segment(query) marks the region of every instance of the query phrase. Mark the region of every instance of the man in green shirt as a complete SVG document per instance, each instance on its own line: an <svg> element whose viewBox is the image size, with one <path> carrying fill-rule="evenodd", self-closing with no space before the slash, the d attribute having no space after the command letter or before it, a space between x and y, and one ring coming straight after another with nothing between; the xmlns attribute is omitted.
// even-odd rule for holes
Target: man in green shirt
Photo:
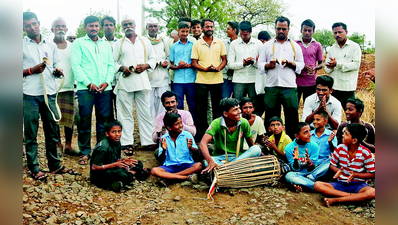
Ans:
<svg viewBox="0 0 398 225"><path fill-rule="evenodd" d="M249 122L245 118L241 118L241 111L239 107L239 101L232 98L225 98L220 101L220 108L222 112L222 117L213 120L203 137L200 143L200 148L206 160L205 164L206 168L201 172L210 172L213 168L223 164L225 159L226 162L230 162L246 158L260 156L261 152L261 148L257 145L254 145ZM207 145L213 137L214 139L214 150L210 156L210 154ZM242 138L245 138L250 149L243 151L243 142Z"/></svg>
<svg viewBox="0 0 398 225"><path fill-rule="evenodd" d="M111 46L105 40L101 40L98 36L100 25L98 17L94 16L87 16L84 21L85 24L84 28L87 33L86 36L76 39L72 45L71 54L71 63L77 84L77 94L78 98L80 119L79 126L78 143L82 156L78 163L82 165L87 165L91 149L91 124L93 107L95 104L96 119L97 143L105 138L105 134L103 124L109 118L110 114L111 83L114 77L114 64Z"/></svg>

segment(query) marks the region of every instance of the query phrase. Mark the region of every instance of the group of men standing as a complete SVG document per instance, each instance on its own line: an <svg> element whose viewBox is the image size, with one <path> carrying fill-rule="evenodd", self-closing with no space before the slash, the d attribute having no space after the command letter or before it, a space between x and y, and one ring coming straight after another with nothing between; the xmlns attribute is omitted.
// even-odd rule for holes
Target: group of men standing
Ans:
<svg viewBox="0 0 398 225"><path fill-rule="evenodd" d="M27 35L24 39L23 57L25 142L28 159L28 166L35 179L43 176L39 169L37 159L37 132L40 113L46 138L46 148L50 171L75 172L60 165L57 150L57 145L60 139L58 121L65 127L65 153L74 153L71 146L74 112L74 90L76 85L80 119L78 123L78 143L81 156L78 162L83 165L88 164L91 151L91 132L92 110L95 105L96 119L97 143L104 139L103 124L109 118L116 117L123 125L121 141L122 149L126 155L132 155L134 148L134 133L133 100L136 109L141 145L150 147L155 146L153 135L158 115L168 111L164 101L161 97L169 88L177 94L178 109L183 109L184 95L197 130L195 138L197 142L202 138L209 126L206 112L211 108L213 120L222 114L219 104L222 98L234 97L239 100L243 97L248 96L256 101L256 112L261 116L265 110L264 124L272 117L281 115L281 105L284 109L287 134L294 136L292 129L298 124L298 105L302 92L304 99L315 92L316 71L322 68L322 47L312 37L316 25L310 20L305 20L301 26L303 37L296 42L288 38L290 23L287 17L278 17L275 22L276 35L273 40L267 32L260 32L258 40L251 36L253 26L247 21L228 23L227 32L228 40L224 41L213 35L215 22L210 19L196 20L181 17L178 24L178 37L167 40L159 36L159 22L154 18L148 18L145 25L149 35L144 37L137 34L135 21L129 14L122 17L121 24L124 34L121 39L116 39L114 33L116 22L112 17L106 17L101 21L95 16L87 16L84 21L84 28L88 35L78 38L68 34L66 23L62 18L58 18L52 23L53 40L44 40L40 34L40 24L35 14L31 12L24 12L23 25ZM345 108L344 100L354 94L360 61L361 54L359 46L347 39L347 29L344 23L334 23L333 29L337 42L333 45L325 62L327 70L335 80L335 87L338 91L337 97ZM61 107L60 114L56 106L57 91L60 87L58 102ZM101 26L106 36L101 39L98 35ZM64 76L62 82L55 82L60 73ZM44 62L43 56L50 61Z"/></svg>

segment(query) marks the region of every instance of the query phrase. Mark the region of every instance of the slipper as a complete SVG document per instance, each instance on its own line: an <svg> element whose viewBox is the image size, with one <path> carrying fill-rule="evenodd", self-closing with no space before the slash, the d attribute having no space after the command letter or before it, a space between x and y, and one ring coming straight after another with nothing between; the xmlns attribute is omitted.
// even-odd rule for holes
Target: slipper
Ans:
<svg viewBox="0 0 398 225"><path fill-rule="evenodd" d="M84 155L80 157L78 163L81 165L87 165L88 163L89 157L86 155Z"/></svg>
<svg viewBox="0 0 398 225"><path fill-rule="evenodd" d="M80 175L82 174L78 173L72 169L69 169L64 166L61 166L60 168L54 171L52 171L49 173L56 174L65 174L76 175Z"/></svg>
<svg viewBox="0 0 398 225"><path fill-rule="evenodd" d="M161 187L165 187L166 188L170 185L170 181L169 181L165 179L160 179L159 184Z"/></svg>
<svg viewBox="0 0 398 225"><path fill-rule="evenodd" d="M36 172L38 173L32 173L31 176L34 180L38 180L41 181L46 180L48 176L44 173L41 171Z"/></svg>
<svg viewBox="0 0 398 225"><path fill-rule="evenodd" d="M126 156L132 156L134 153L134 149L135 149L133 145L128 145L126 146L122 146L121 148Z"/></svg>

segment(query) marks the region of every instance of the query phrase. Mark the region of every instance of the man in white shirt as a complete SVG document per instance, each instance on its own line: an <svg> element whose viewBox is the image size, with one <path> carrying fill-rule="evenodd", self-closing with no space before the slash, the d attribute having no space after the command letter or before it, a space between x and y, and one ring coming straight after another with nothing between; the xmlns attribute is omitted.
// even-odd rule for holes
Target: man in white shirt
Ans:
<svg viewBox="0 0 398 225"><path fill-rule="evenodd" d="M31 12L23 12L23 29L27 35L23 40L23 106L24 128L25 144L27 160L27 165L32 174L33 180L45 180L48 176L40 170L38 158L38 151L37 134L39 127L39 118L41 118L45 137L45 147L48 164L51 173L62 174L68 173L75 174L73 170L67 168L61 165L57 152L58 132L59 127L56 121L59 117L56 107L56 87L54 75L61 76L63 70L56 68L59 64L59 55L57 47L52 41L44 40L40 33L40 24L35 13ZM42 62L44 57L48 59L49 63Z"/></svg>
<svg viewBox="0 0 398 225"><path fill-rule="evenodd" d="M330 76L334 78L334 89L333 94L341 103L345 111L346 105L348 99L351 98L355 99L355 91L357 86L358 74L360 66L361 60L361 51L360 46L356 43L352 41L347 38L347 28L346 24L339 22L332 24L334 36L337 42L335 42L329 50L325 62L325 72L330 74Z"/></svg>
<svg viewBox="0 0 398 225"><path fill-rule="evenodd" d="M156 60L151 43L147 38L142 37L135 33L136 24L134 19L128 15L124 15L121 21L122 28L125 33L124 37L116 42L114 50L115 69L120 72L118 78L118 82L115 88L115 93L117 96L117 118L123 125L121 141L122 148L126 155L132 155L134 148L134 139L133 135L134 129L133 106L133 100L135 103L140 135L141 145L145 146L154 144L151 136L154 126L151 119L150 102L151 85L148 78L148 71L156 67Z"/></svg>
<svg viewBox="0 0 398 225"><path fill-rule="evenodd" d="M304 62L301 48L297 43L287 37L289 31L290 21L288 18L281 16L276 19L275 24L276 37L271 41L265 43L261 48L258 62L258 66L262 73L267 72L267 77L264 90L265 94L264 103L265 101L265 112L266 110L264 121L268 122L271 117L276 116L281 117L281 105L283 106L284 110L286 129L286 133L294 139L294 129L297 125L299 121L298 116L298 108L296 76L296 72L298 75L304 67Z"/></svg>
<svg viewBox="0 0 398 225"><path fill-rule="evenodd" d="M116 22L114 18L109 16L105 16L101 21L101 26L105 34L103 38L104 40L108 41L111 46L112 52L115 44L118 39L114 36L115 29L116 25ZM117 80L116 79L116 73L111 84L112 86L111 98L110 107L110 118L115 118L116 114L116 96L113 92L116 85Z"/></svg>
<svg viewBox="0 0 398 225"><path fill-rule="evenodd" d="M232 94L234 86L233 82L232 82L234 70L228 68L227 64L223 69L223 81L224 81L221 87L222 89L222 99L225 98L230 98ZM239 29L239 23L235 21L229 21L228 24L226 31L227 35L228 38L223 41L227 51L227 56L229 51L231 42L237 39L238 39Z"/></svg>
<svg viewBox="0 0 398 225"><path fill-rule="evenodd" d="M146 22L146 28L148 32L148 38L152 45L153 49L153 54L156 59L156 67L154 67L152 72L148 72L148 77L152 88L151 92L150 107L153 125L156 123L156 116L165 110L161 102L161 96L165 91L169 90L170 76L169 77L168 66L169 65L168 58L170 53L170 49L167 43L163 37L158 36L159 27L157 18L149 17Z"/></svg>
<svg viewBox="0 0 398 225"><path fill-rule="evenodd" d="M63 69L64 77L64 82L59 92L57 100L61 111L62 117L59 123L60 126L64 126L65 138L65 149L62 144L60 135L58 143L58 149L64 149L64 152L67 154L75 155L76 153L72 148L71 144L73 135L74 115L75 115L74 110L74 97L75 99L74 90L74 84L75 78L71 66L71 45L73 44L65 40L65 35L68 30L67 25L64 19L59 17L53 21L52 25L51 30L54 34L53 42L57 45L58 50L60 58L59 67ZM57 90L59 89L62 83L62 79L56 79Z"/></svg>
<svg viewBox="0 0 398 225"><path fill-rule="evenodd" d="M241 100L242 97L246 97L247 94L249 98L254 99L256 95L255 88L255 84L257 65L257 57L262 46L262 43L257 39L251 37L252 29L252 24L248 21L243 21L239 24L240 36L241 37L231 42L230 47L228 54L228 68L234 70L232 83L234 83L234 98Z"/></svg>

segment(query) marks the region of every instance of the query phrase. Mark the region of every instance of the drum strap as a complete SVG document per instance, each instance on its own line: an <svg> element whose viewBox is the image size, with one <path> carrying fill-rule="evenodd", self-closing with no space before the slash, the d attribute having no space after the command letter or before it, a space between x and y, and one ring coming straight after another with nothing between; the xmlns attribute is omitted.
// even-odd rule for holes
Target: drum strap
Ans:
<svg viewBox="0 0 398 225"><path fill-rule="evenodd" d="M228 159L227 144L226 133L226 129L224 129L224 141L225 151L226 163L230 162L229 161Z"/></svg>

